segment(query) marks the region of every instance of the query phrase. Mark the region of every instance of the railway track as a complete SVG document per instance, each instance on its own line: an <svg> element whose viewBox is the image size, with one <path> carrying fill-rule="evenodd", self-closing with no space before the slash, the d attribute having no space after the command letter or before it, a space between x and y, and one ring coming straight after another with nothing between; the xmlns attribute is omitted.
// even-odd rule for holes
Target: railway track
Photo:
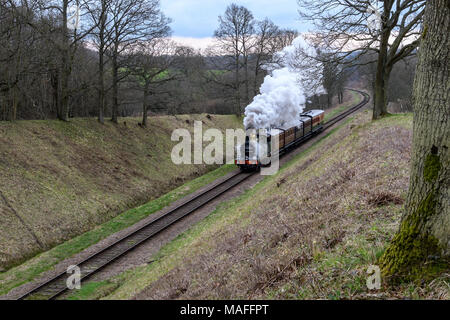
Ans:
<svg viewBox="0 0 450 320"><path fill-rule="evenodd" d="M332 119L326 122L323 130L326 130L338 122L347 117L351 114L355 112L365 106L370 100L370 96L366 93L362 91L347 88L347 90L356 92L362 95L364 99L357 105L353 107L338 115Z"/></svg>
<svg viewBox="0 0 450 320"><path fill-rule="evenodd" d="M81 271L81 281L87 280L90 277L141 244L185 217L211 201L235 186L252 176L255 173L245 173L237 172L224 181L214 186L202 193L172 209L160 217L152 221L135 231L114 242L114 243L99 251L77 264ZM54 299L62 295L68 290L66 282L69 275L65 272L60 274L34 288L19 298L19 300L26 299Z"/></svg>
<svg viewBox="0 0 450 320"><path fill-rule="evenodd" d="M110 245L90 256L77 264L81 272L81 281L85 281L108 265L115 261L154 236L161 232L208 203L249 178L256 173L236 172L225 180L209 188L203 192L177 206L158 218L149 222L137 230L119 239ZM65 271L33 288L18 298L19 300L28 299L55 299L66 293L68 290L66 282L69 275ZM338 122L366 105L370 99L369 95L358 90L348 89L359 93L364 96L364 100L356 106L351 108L327 122L324 126L324 130L326 130Z"/></svg>

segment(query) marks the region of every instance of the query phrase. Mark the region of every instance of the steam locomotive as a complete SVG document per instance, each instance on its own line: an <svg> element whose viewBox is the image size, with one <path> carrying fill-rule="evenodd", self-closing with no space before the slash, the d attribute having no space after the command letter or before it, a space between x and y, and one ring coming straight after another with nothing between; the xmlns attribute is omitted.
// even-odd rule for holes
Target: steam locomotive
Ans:
<svg viewBox="0 0 450 320"><path fill-rule="evenodd" d="M321 110L312 110L300 115L297 126L292 127L288 129L276 128L261 130L247 130L245 144L238 146L236 156L235 164L243 171L253 171L257 170L262 166L269 165L271 157L285 153L289 150L307 140L323 130L323 126L325 113Z"/></svg>

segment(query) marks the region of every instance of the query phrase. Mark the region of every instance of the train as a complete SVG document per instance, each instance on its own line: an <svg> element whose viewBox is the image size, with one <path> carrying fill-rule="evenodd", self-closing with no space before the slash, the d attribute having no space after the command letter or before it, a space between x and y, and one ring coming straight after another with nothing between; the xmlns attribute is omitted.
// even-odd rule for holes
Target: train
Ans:
<svg viewBox="0 0 450 320"><path fill-rule="evenodd" d="M235 163L241 170L246 172L259 170L263 166L270 165L270 157L283 154L319 133L323 130L325 114L324 110L312 110L305 113L299 114L298 125L287 129L279 128L273 128L261 130L247 130L246 134L245 143L237 147ZM272 145L277 145L275 138L278 140L278 146L272 151Z"/></svg>

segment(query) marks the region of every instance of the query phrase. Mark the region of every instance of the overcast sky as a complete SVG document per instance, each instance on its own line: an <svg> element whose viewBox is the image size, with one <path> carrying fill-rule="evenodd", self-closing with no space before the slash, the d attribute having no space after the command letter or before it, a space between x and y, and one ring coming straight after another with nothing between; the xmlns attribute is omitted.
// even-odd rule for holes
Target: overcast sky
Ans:
<svg viewBox="0 0 450 320"><path fill-rule="evenodd" d="M234 2L239 5L243 5L251 11L256 19L262 20L266 17L270 18L273 22L279 26L292 28L301 31L307 31L307 27L298 20L297 4L295 0L196 0L161 0L162 11L175 21L171 25L174 37L179 38L207 38L212 37L214 32L218 25L218 16L223 15L228 5Z"/></svg>

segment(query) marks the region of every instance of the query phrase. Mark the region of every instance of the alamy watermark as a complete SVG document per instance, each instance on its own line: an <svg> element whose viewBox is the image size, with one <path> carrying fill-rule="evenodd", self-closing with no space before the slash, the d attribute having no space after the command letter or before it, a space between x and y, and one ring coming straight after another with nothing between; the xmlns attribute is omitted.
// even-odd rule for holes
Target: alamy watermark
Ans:
<svg viewBox="0 0 450 320"><path fill-rule="evenodd" d="M382 17L378 5L377 1L372 1L368 6L366 12L368 15L367 24L369 29L371 33L376 34L378 34L382 29Z"/></svg>
<svg viewBox="0 0 450 320"><path fill-rule="evenodd" d="M381 271L379 267L375 265L371 265L367 270L367 274L369 275L366 281L367 288L370 290L377 290L381 289Z"/></svg>
<svg viewBox="0 0 450 320"><path fill-rule="evenodd" d="M79 29L80 21L80 9L78 5L75 5L68 7L67 14L67 28L71 30L75 30Z"/></svg>
<svg viewBox="0 0 450 320"><path fill-rule="evenodd" d="M185 129L177 129L172 132L171 140L179 143L172 148L171 158L173 163L177 165L205 164L212 165L235 164L235 161L257 165L261 167L261 175L273 175L277 173L279 169L279 139L272 139L268 142L268 135L266 130L251 130L245 131L241 129L227 129L224 136L223 132L217 129L209 129L203 132L203 126L201 121L194 121L194 132L193 137L189 130ZM247 144L245 139L249 139Z"/></svg>
<svg viewBox="0 0 450 320"><path fill-rule="evenodd" d="M80 290L81 288L81 270L78 266L74 265L67 267L67 272L70 276L68 277L66 281L66 285L69 290L73 290L75 289Z"/></svg>

